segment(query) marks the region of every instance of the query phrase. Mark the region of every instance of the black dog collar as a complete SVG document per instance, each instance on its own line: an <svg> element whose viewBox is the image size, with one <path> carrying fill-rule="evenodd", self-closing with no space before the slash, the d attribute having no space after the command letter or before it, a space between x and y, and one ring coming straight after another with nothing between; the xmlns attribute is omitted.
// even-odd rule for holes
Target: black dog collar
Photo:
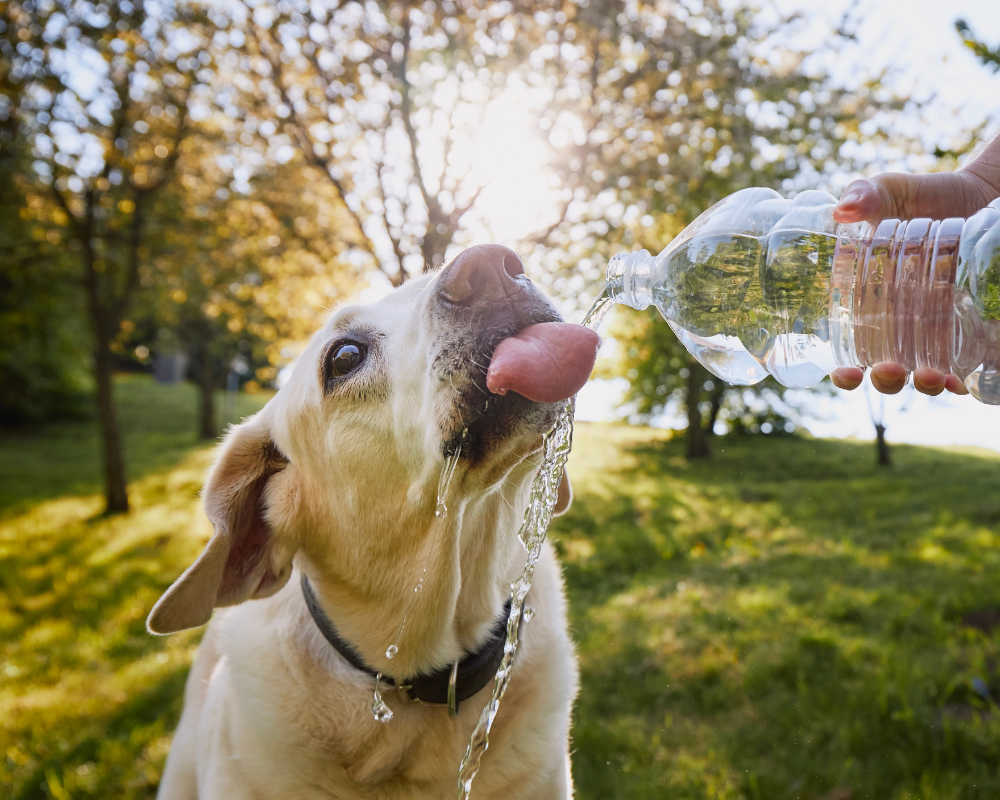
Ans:
<svg viewBox="0 0 1000 800"><path fill-rule="evenodd" d="M477 652L466 655L456 664L429 674L417 676L399 684L392 677L382 674L380 680L406 693L409 698L425 704L448 706L453 716L457 713L460 702L474 696L493 679L503 658L507 624L512 602L508 600L489 638ZM341 637L330 619L323 610L306 575L302 573L301 582L302 591L308 609L319 630L334 649L354 668L375 678L379 676L378 672L365 663L355 648ZM518 625L524 623L523 607ZM450 689L454 692L449 696Z"/></svg>

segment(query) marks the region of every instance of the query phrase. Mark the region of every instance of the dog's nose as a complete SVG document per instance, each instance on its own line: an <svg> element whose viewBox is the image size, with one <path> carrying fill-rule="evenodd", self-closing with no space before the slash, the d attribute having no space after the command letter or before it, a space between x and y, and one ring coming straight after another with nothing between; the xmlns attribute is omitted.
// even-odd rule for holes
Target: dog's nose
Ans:
<svg viewBox="0 0 1000 800"><path fill-rule="evenodd" d="M521 261L514 251L502 245L486 244L472 247L459 254L442 272L439 279L438 290L443 298L456 305L469 306L479 303L501 300L521 291L515 279L524 272Z"/></svg>

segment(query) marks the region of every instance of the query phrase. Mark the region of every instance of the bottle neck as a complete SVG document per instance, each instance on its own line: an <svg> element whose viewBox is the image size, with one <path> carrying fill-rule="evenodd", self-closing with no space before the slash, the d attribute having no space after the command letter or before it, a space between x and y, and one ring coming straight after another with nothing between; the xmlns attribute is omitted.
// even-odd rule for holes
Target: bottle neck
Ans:
<svg viewBox="0 0 1000 800"><path fill-rule="evenodd" d="M636 310L643 310L653 303L652 284L652 274L653 256L646 250L635 252L617 254L610 259L607 270L607 292L614 303L624 304Z"/></svg>

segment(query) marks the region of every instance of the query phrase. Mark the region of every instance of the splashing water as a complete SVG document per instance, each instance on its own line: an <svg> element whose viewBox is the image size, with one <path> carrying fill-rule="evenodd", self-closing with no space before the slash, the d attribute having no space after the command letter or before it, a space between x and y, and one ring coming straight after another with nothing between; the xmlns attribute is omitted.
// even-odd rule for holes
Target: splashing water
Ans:
<svg viewBox="0 0 1000 800"><path fill-rule="evenodd" d="M529 550L527 560L521 576L512 586L511 607L508 619L504 654L497 672L491 697L484 709L472 734L458 776L458 799L465 800L470 796L473 780L478 772L482 757L489 745L489 734L511 674L514 656L517 649L520 619L525 597L530 587L534 569L540 555L557 497L563 469L571 448L573 426L571 406L567 404L559 413L554 428L545 435L543 462L532 484L528 505L519 535Z"/></svg>
<svg viewBox="0 0 1000 800"><path fill-rule="evenodd" d="M435 516L440 517L447 516L448 510L445 502L448 490L460 456L462 446L469 430L465 429L462 433L462 441L456 450L446 456L439 479L435 512Z"/></svg>
<svg viewBox="0 0 1000 800"><path fill-rule="evenodd" d="M524 599L530 588L535 566L539 558L556 502L564 468L572 447L573 419L572 402L568 402L559 413L554 426L544 437L542 464L532 483L528 505L518 536L529 552L523 573L512 586L511 607L507 622L507 631L503 657L495 678L492 694L480 717L472 734L460 767L458 779L458 800L466 800L470 797L473 781L479 770L482 757L489 745L489 734L508 684L518 643L519 625L523 609L526 622L535 614L533 608L524 608ZM586 316L582 324L596 331L613 303L609 292L606 288Z"/></svg>

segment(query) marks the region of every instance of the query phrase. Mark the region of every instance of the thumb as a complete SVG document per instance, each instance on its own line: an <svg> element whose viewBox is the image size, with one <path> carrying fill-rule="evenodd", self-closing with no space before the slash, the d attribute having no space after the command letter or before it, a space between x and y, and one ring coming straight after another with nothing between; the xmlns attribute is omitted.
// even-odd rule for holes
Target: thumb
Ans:
<svg viewBox="0 0 1000 800"><path fill-rule="evenodd" d="M904 219L924 218L941 219L957 216L968 216L981 208L988 202L976 176L960 172L913 175L897 173L885 173L868 180L858 180L849 184L834 211L834 220L843 223L866 221L872 222L887 218Z"/></svg>
<svg viewBox="0 0 1000 800"><path fill-rule="evenodd" d="M834 221L841 223L854 223L886 216L882 212L882 199L877 186L870 180L862 179L851 182L845 190L833 212Z"/></svg>

